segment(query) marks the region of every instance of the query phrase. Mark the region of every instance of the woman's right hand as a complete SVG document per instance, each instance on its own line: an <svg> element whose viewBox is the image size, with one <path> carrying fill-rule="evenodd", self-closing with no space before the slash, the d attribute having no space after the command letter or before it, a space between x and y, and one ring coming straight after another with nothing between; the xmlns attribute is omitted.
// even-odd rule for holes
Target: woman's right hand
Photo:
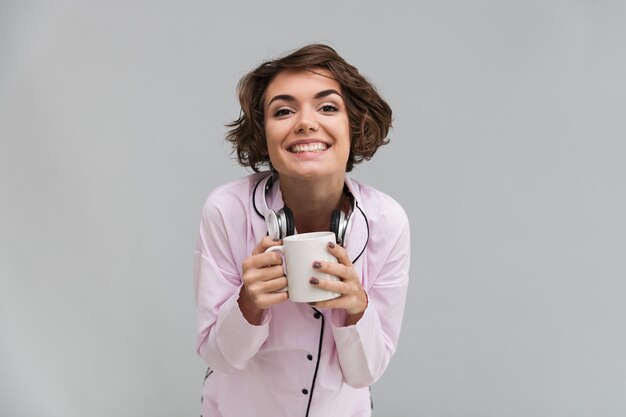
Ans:
<svg viewBox="0 0 626 417"><path fill-rule="evenodd" d="M287 291L275 292L287 286L287 280L284 274L281 255L275 251L265 252L269 247L280 245L282 241L274 241L266 235L255 248L251 256L244 260L242 265L243 273L243 283L238 301L241 312L249 323L256 325L260 325L263 315L263 310L272 305L284 302L288 299Z"/></svg>

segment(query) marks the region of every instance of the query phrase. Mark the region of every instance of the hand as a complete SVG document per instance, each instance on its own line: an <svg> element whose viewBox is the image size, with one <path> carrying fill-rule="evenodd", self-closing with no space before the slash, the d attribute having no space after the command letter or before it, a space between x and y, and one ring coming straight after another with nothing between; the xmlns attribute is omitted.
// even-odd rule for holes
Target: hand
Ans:
<svg viewBox="0 0 626 417"><path fill-rule="evenodd" d="M288 292L275 292L287 286L287 282L282 265L282 259L279 253L273 252L264 252L270 247L280 245L281 241L274 242L270 237L265 237L255 248L251 256L244 260L242 265L243 275L242 279L243 283L238 303L244 317L252 324L261 324L263 310L272 305L281 303L288 299Z"/></svg>
<svg viewBox="0 0 626 417"><path fill-rule="evenodd" d="M338 308L345 309L348 315L346 325L354 324L360 319L368 304L367 296L361 284L360 278L354 269L353 265L345 249L338 245L329 242L328 247L329 252L338 259L338 263L317 261L313 263L313 268L319 271L338 277L340 281L323 280L311 278L310 283L318 288L333 292L341 293L341 295L335 299L312 303L310 304L320 308Z"/></svg>

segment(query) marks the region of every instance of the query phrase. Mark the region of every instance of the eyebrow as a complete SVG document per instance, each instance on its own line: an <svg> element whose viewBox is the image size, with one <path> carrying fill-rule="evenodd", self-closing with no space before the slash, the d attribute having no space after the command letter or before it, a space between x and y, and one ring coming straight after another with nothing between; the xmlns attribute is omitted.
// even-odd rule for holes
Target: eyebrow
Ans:
<svg viewBox="0 0 626 417"><path fill-rule="evenodd" d="M341 95L337 90L333 89L327 89L319 92L315 94L314 99L318 99L326 97L333 94L337 95L343 99ZM295 101L295 97L287 94L280 94L273 97L270 100L267 105L268 106L273 102L277 100L282 100L286 101L291 102Z"/></svg>

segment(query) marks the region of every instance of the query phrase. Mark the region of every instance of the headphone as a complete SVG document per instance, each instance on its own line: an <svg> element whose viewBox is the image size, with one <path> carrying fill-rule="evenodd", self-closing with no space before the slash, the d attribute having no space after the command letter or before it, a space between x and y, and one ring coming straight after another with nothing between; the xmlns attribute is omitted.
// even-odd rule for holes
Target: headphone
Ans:
<svg viewBox="0 0 626 417"><path fill-rule="evenodd" d="M276 176L270 175L262 179L256 184L253 194L253 204L256 212L265 219L269 237L270 235L275 241L295 234L295 222L293 212L286 205L277 212L270 209L267 202L268 195L275 181ZM333 211L331 215L330 230L335 233L338 245L344 246L347 232L351 224L352 213L355 211L356 200L345 184L343 193L348 197L351 207L350 211L347 216L342 209L338 209ZM265 180L263 204L264 203L265 214L261 215L256 207L255 199L257 188Z"/></svg>

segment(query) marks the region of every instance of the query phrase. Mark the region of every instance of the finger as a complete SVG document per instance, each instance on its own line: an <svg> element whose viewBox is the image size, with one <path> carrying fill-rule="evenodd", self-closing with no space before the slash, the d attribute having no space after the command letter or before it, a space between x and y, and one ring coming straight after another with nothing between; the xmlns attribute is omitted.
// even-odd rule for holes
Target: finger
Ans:
<svg viewBox="0 0 626 417"><path fill-rule="evenodd" d="M349 295L343 294L335 299L309 303L308 304L317 308L338 308L345 309L348 314L358 314L363 312L367 308L368 302L368 296L362 288L359 292Z"/></svg>
<svg viewBox="0 0 626 417"><path fill-rule="evenodd" d="M282 277L277 278L266 281L262 281L254 282L248 284L244 284L245 290L249 297L253 301L255 305L260 307L264 302L265 296L269 294L276 293L287 285L286 277L282 276Z"/></svg>
<svg viewBox="0 0 626 417"><path fill-rule="evenodd" d="M352 267L352 263L346 251L342 246L329 242L327 246L329 253L336 257L339 263L348 267Z"/></svg>
<svg viewBox="0 0 626 417"><path fill-rule="evenodd" d="M270 247L280 245L282 244L282 240L274 241L271 237L267 236L265 236L259 243L255 248L252 253L252 255L255 255L260 254L264 252Z"/></svg>
<svg viewBox="0 0 626 417"><path fill-rule="evenodd" d="M268 266L282 265L282 258L279 253L273 252L267 252L254 255L246 259L243 263L242 268L244 272L253 269L264 268Z"/></svg>
<svg viewBox="0 0 626 417"><path fill-rule="evenodd" d="M327 262L319 261L313 263L313 268L317 271L331 275L339 278L342 280L347 280L356 279L356 275L352 267L347 267L339 263L333 262Z"/></svg>
<svg viewBox="0 0 626 417"><path fill-rule="evenodd" d="M277 292L277 291L281 290L287 286L287 278L284 276L270 280L266 281L263 284L264 292L269 293Z"/></svg>
<svg viewBox="0 0 626 417"><path fill-rule="evenodd" d="M308 304L315 307L316 308L325 309L344 308L344 303L342 299L342 297L339 297L334 299L322 301L313 302L309 302Z"/></svg>
<svg viewBox="0 0 626 417"><path fill-rule="evenodd" d="M349 285L341 281L337 281L325 279L319 279L313 276L309 281L311 285L327 291L338 293L345 294L349 292Z"/></svg>
<svg viewBox="0 0 626 417"><path fill-rule="evenodd" d="M350 300L354 297L344 295L340 295L340 296L326 300L319 301L313 302L309 302L308 304L317 308L324 308L335 309L333 308L344 309L350 307Z"/></svg>
<svg viewBox="0 0 626 417"><path fill-rule="evenodd" d="M273 293L268 293L259 295L257 299L256 305L261 308L266 308L272 305L282 303L288 299L288 292L275 292Z"/></svg>
<svg viewBox="0 0 626 417"><path fill-rule="evenodd" d="M343 296L330 300L307 303L315 308L326 309L343 309L349 314L359 314L363 312L367 306L367 304L363 305L356 303L356 299L353 297L345 297Z"/></svg>
<svg viewBox="0 0 626 417"><path fill-rule="evenodd" d="M253 285L257 283L264 283L284 276L284 272L282 266L272 266L270 267L253 269L245 272L243 277L244 285L249 286Z"/></svg>

